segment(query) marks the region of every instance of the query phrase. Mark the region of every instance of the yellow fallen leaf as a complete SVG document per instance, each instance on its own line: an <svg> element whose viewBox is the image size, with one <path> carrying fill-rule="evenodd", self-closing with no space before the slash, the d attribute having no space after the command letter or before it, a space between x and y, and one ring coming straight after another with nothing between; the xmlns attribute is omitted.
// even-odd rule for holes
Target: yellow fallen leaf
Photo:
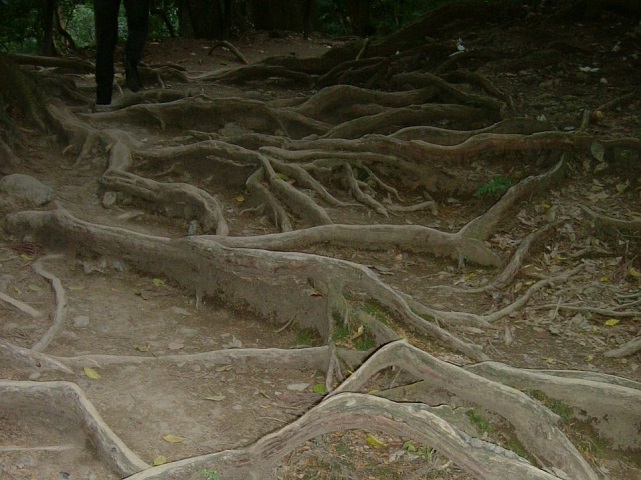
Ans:
<svg viewBox="0 0 641 480"><path fill-rule="evenodd" d="M385 445L386 444L376 438L372 435L368 435L366 439L366 442L371 446L375 448L377 448L384 447Z"/></svg>
<svg viewBox="0 0 641 480"><path fill-rule="evenodd" d="M93 369L89 367L84 367L84 369L83 370L85 375L89 378L94 379L96 380L101 378L101 376Z"/></svg>
<svg viewBox="0 0 641 480"><path fill-rule="evenodd" d="M239 203L241 203L245 201L245 197L243 195L239 195L236 197L236 201Z"/></svg>
<svg viewBox="0 0 641 480"><path fill-rule="evenodd" d="M80 285L76 286L69 286L69 289L73 291L77 291L84 290L85 287L83 285Z"/></svg>
<svg viewBox="0 0 641 480"><path fill-rule="evenodd" d="M230 365L225 365L223 366L215 368L216 372L221 372L228 371L232 369L232 366Z"/></svg>
<svg viewBox="0 0 641 480"><path fill-rule="evenodd" d="M608 327L613 327L620 323L620 320L612 318L605 321L604 325Z"/></svg>
<svg viewBox="0 0 641 480"><path fill-rule="evenodd" d="M633 267L631 267L628 272L631 277L636 278L641 278L641 273Z"/></svg>
<svg viewBox="0 0 641 480"><path fill-rule="evenodd" d="M180 443L184 441L184 438L176 435L170 434L163 436L162 438L166 441L170 443Z"/></svg>
<svg viewBox="0 0 641 480"><path fill-rule="evenodd" d="M603 276L600 278L600 282L605 283L609 282L609 278L607 276Z"/></svg>
<svg viewBox="0 0 641 480"><path fill-rule="evenodd" d="M359 326L356 332L350 336L350 340L354 340L361 336L364 332L364 328L362 324L361 326Z"/></svg>
<svg viewBox="0 0 641 480"><path fill-rule="evenodd" d="M34 258L30 256L25 254L21 254L20 257L20 258L26 262L31 262L33 259Z"/></svg>
<svg viewBox="0 0 641 480"><path fill-rule="evenodd" d="M586 361L589 363L591 363L593 361L594 357L593 355L589 355L586 357Z"/></svg>
<svg viewBox="0 0 641 480"><path fill-rule="evenodd" d="M155 278L152 281L153 285L157 287L163 286L165 285L165 281L161 279Z"/></svg>
<svg viewBox="0 0 641 480"><path fill-rule="evenodd" d="M153 459L153 466L158 466L167 463L167 459L164 455L160 455Z"/></svg>
<svg viewBox="0 0 641 480"><path fill-rule="evenodd" d="M546 362L548 365L552 365L556 363L556 360L553 358L548 358L547 357Z"/></svg>
<svg viewBox="0 0 641 480"><path fill-rule="evenodd" d="M150 349L150 345L148 342L147 344L143 346L139 345L134 345L134 349L140 352L148 352Z"/></svg>
<svg viewBox="0 0 641 480"><path fill-rule="evenodd" d="M28 287L28 289L34 292L38 292L42 290L41 289L39 286L33 284L29 284Z"/></svg>

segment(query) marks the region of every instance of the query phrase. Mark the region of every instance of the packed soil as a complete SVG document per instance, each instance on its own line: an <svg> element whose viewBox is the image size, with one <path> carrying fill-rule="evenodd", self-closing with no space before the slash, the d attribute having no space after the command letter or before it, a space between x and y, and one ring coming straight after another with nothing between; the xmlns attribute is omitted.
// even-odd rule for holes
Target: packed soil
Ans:
<svg viewBox="0 0 641 480"><path fill-rule="evenodd" d="M404 245L403 241L376 250L358 243L321 241L283 250L361 264L394 290L440 312L462 313L458 322L435 322L463 341L480 346L489 359L522 369L588 371L641 382L641 353L637 350L621 356L604 355L641 338L641 230L596 225L600 217L633 223L641 221L641 99L638 94L641 65L641 25L637 20L605 12L597 20L545 19L535 13L516 22L452 24L427 40L450 49L448 69L419 70L454 80L454 72L473 71L489 80L517 117L546 122L555 134L589 134L592 140L573 150L563 148L564 180L538 187L515 203L482 244L501 258L499 265L483 265L469 257L455 259ZM253 287L254 270L231 267L246 283L240 299L210 292L142 267L114 248L104 249L53 228L43 236L6 226L0 236L0 291L42 313L34 318L4 302L0 303L0 338L29 350L49 331L60 304L50 280L35 272L36 263L60 281L66 299L62 325L42 352L69 364L73 374L19 367L13 360L0 361L0 379L27 382L67 381L77 384L111 430L146 464L158 465L247 446L291 423L320 402L325 394L326 370L312 361L251 360L257 351L319 348L329 343L369 355L380 345L360 333L355 319L344 336L336 335L336 326L317 329L315 304L330 296L332 286L300 285L303 301L286 309L292 293L262 280ZM263 143L283 132L255 129L242 118L257 115L247 102L228 121L225 110L200 113L192 105L173 123L153 111L134 111L141 105L159 105L123 90L106 113L64 96L58 100L73 116L99 132L120 129L137 145L129 172L167 184L190 184L210 193L221 204L231 238L275 234L281 230L261 198L244 183L255 168L218 153L191 159L188 152L144 157L142 153L218 140L267 154L287 144ZM334 224L422 226L453 234L497 204L509 186L552 170L559 159L551 142L513 149L511 136L481 145L462 158L448 157L455 147L444 146L431 181L384 169L376 189L376 203L353 199L344 178L319 177L345 206L323 202L308 184L299 188L322 205ZM56 200L39 210L63 209L81 221L176 240L214 232L184 213L179 200L155 201L104 183L112 145L94 143L80 158L65 137L20 124L20 143L14 148L17 161L2 166L2 174L27 173L53 189ZM99 480L126 477L101 459L70 406L41 395L0 398L0 477L4 479ZM287 453L263 478L474 479L435 445L380 430L371 422L371 428L323 432ZM143 96L162 91L183 93L186 98L239 99L273 107L299 105L323 89L316 84L305 85L274 72L243 81L223 81L223 74L248 67L228 47L203 40L169 39L146 45ZM601 479L641 480L641 448L619 448L598 437L590 421L570 418L560 427ZM318 58L357 39L253 32L229 41L251 66L273 57ZM382 320L402 338L439 359L464 368L477 360L409 326L388 306L356 289L344 295L347 302ZM469 122L445 116L430 123L389 120L386 128L364 132L390 136L403 128L426 125L459 132L485 128L499 121L480 118ZM492 429L471 418L479 438L504 446L536 463L537 459L519 449L510 426L487 412ZM529 248L516 274L497 287L487 289L528 235L549 223L555 225ZM417 378L400 368L388 368L371 377L360 392L383 391L414 383ZM70 74L81 98L92 99L93 75ZM153 74L170 64L189 78L187 83L165 76L159 86ZM2 197L4 215L30 208L19 200ZM215 469L201 468L183 478L219 479ZM323 148L323 133L305 133L312 152ZM294 231L312 227L303 214L290 217ZM466 322L463 314L498 317L489 324ZM384 111L366 102L356 119ZM407 207L430 201L430 208L393 210L394 205ZM538 281L568 274L563 278L529 291ZM283 170L278 177L298 188L299 183ZM337 131L333 138L367 138L350 130L346 137ZM430 50L418 53L415 62L429 62ZM538 399L562 417L563 407ZM323 124L340 125L329 110ZM445 395L441 403L458 404L456 395ZM40 67L24 66L25 71L45 76ZM219 357L198 357L203 352L223 352ZM624 140L620 149L609 149L609 142ZM158 255L158 266L176 260ZM393 92L409 90L400 80ZM376 151L372 153L393 156L394 150ZM357 165L355 176L365 172L364 164ZM130 357L158 359L136 363ZM469 98L462 108L480 104ZM256 297L258 306L242 299Z"/></svg>

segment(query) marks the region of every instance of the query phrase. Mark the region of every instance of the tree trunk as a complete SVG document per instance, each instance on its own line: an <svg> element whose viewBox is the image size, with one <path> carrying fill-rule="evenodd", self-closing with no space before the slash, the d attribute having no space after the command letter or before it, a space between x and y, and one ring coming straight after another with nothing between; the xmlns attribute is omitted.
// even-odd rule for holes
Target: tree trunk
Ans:
<svg viewBox="0 0 641 480"><path fill-rule="evenodd" d="M372 4L371 0L347 0L347 7L353 32L355 34L362 37L368 36L375 33L375 28L371 19L371 10Z"/></svg>
<svg viewBox="0 0 641 480"><path fill-rule="evenodd" d="M253 22L257 29L268 30L288 30L302 32L305 30L306 10L309 9L311 15L311 3L307 0L252 0L251 5ZM310 18L310 30L311 28L311 17Z"/></svg>
<svg viewBox="0 0 641 480"><path fill-rule="evenodd" d="M43 6L43 22L44 34L42 48L42 54L48 56L52 56L56 55L56 51L53 38L54 26L54 17L57 6L57 0L47 0Z"/></svg>
<svg viewBox="0 0 641 480"><path fill-rule="evenodd" d="M181 36L189 38L220 39L227 38L229 34L231 18L231 0L181 0L179 4L179 30Z"/></svg>

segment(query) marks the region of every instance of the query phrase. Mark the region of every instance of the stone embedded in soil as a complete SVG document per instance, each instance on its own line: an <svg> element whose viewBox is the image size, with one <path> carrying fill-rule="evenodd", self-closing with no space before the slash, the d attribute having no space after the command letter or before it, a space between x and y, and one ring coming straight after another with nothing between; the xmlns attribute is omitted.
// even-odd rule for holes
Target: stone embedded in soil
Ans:
<svg viewBox="0 0 641 480"><path fill-rule="evenodd" d="M287 385L287 389L291 391L297 391L301 392L306 390L311 385L308 383L298 383L294 384L291 384Z"/></svg>
<svg viewBox="0 0 641 480"><path fill-rule="evenodd" d="M35 178L28 175L20 174L11 174L0 179L0 191L5 193L16 199L29 202L37 206L41 206L51 201L55 195L52 188L45 185Z"/></svg>
<svg viewBox="0 0 641 480"><path fill-rule="evenodd" d="M73 321L74 326L78 328L83 328L88 326L89 324L89 317L84 315L81 315L74 318Z"/></svg>

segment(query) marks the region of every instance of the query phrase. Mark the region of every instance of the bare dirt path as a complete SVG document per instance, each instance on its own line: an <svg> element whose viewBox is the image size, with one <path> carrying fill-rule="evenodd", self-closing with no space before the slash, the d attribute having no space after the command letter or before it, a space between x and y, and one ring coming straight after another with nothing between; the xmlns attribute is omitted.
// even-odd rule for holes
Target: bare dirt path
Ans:
<svg viewBox="0 0 641 480"><path fill-rule="evenodd" d="M0 477L9 479L222 478L576 478L641 479L641 357L641 263L639 241L641 210L641 101L638 95L641 31L633 20L606 15L597 23L560 20L547 11L518 13L505 22L479 24L463 15L464 29L432 21L429 38L412 31L385 40L272 38L263 32L232 42L249 64L225 47L202 41L173 40L149 44L143 74L147 87L141 94L117 94L114 107L97 113L91 104L93 78L81 70L33 67L39 62L15 58L36 79L46 98L50 134L24 125L2 174L29 174L53 189L55 201L37 209L4 193L1 199L5 220L0 255Z"/></svg>

